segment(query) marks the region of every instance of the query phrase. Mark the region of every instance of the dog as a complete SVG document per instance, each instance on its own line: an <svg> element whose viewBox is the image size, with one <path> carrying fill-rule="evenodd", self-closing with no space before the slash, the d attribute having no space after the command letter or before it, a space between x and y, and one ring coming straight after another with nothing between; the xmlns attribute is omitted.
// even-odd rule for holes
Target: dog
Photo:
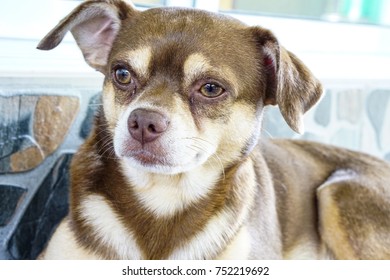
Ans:
<svg viewBox="0 0 390 280"><path fill-rule="evenodd" d="M302 117L319 99L323 92L321 84L296 56L281 46L271 31L257 26L249 26L228 16L193 9L171 8L153 8L142 12L123 0L96 0L83 2L40 41L38 49L49 50L58 46L68 30L72 33L87 63L105 76L102 94L102 106L96 115L93 131L74 157L71 166L70 214L59 225L41 256L45 259L390 259L390 165L384 161L361 153L322 144L299 140L263 139L260 134L264 107L277 104L285 120L294 131L301 133L303 129Z"/></svg>

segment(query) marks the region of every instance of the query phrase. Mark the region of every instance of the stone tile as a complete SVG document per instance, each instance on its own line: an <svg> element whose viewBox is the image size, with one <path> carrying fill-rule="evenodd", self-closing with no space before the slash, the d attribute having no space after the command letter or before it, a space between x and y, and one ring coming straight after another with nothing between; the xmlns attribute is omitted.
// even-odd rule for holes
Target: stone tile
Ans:
<svg viewBox="0 0 390 280"><path fill-rule="evenodd" d="M43 162L44 159L55 151L63 141L68 133L79 111L79 100L77 97L65 96L45 96L17 95L10 97L0 97L0 111L2 112L0 116L0 173L7 173L27 171L36 167Z"/></svg>
<svg viewBox="0 0 390 280"><path fill-rule="evenodd" d="M68 213L69 200L68 196L69 178L69 166L72 156L70 155L62 155L45 178L43 183L38 189L33 197L11 237L8 242L7 248L8 252L3 254L8 256L13 259L35 259L45 246L49 238L62 218Z"/></svg>
<svg viewBox="0 0 390 280"><path fill-rule="evenodd" d="M31 136L32 111L38 98L37 96L14 96L12 97L0 97L0 111L2 112L0 115L0 173L8 172L11 171L10 158L13 153L32 147L37 147L35 142Z"/></svg>
<svg viewBox="0 0 390 280"><path fill-rule="evenodd" d="M331 144L332 144L343 147L356 150L359 150L360 146L360 136L358 131L346 128L340 128L331 138Z"/></svg>
<svg viewBox="0 0 390 280"><path fill-rule="evenodd" d="M15 153L10 156L10 169L14 172L20 172L31 169L37 166L45 159L45 155L43 153L37 146L32 146L34 147L29 147L23 150L15 152Z"/></svg>
<svg viewBox="0 0 390 280"><path fill-rule="evenodd" d="M346 90L348 91L337 92L338 101L337 114L339 120L343 120L347 121L352 124L357 124L361 120L363 107L362 106L362 96L363 92L360 90Z"/></svg>
<svg viewBox="0 0 390 280"><path fill-rule="evenodd" d="M314 119L316 123L324 127L326 127L329 125L331 117L331 108L332 96L332 92L328 90L325 95L320 102L320 103L317 104L315 108Z"/></svg>
<svg viewBox="0 0 390 280"><path fill-rule="evenodd" d="M367 111L367 115L375 131L376 135L377 143L379 147L384 148L381 143L382 134L384 129L388 131L390 127L384 127L385 118L387 109L390 105L389 101L390 99L390 90L375 90L368 96L367 101L366 109Z"/></svg>
<svg viewBox="0 0 390 280"><path fill-rule="evenodd" d="M20 203L22 199L23 195L26 191L27 190L19 187L7 185L0 185L0 202L1 200L0 207L0 227L7 225L10 220L14 214L17 207Z"/></svg>
<svg viewBox="0 0 390 280"><path fill-rule="evenodd" d="M383 123L382 128L380 135L380 146L383 151L388 151L388 150L390 146L390 98L387 98L387 104L386 109L384 115ZM388 93L389 97L390 95L390 90Z"/></svg>
<svg viewBox="0 0 390 280"><path fill-rule="evenodd" d="M41 96L38 101L35 111L33 128L34 138L45 156L49 155L57 149L64 139L72 124L79 110L79 101L77 97L59 96Z"/></svg>
<svg viewBox="0 0 390 280"><path fill-rule="evenodd" d="M14 152L18 148L20 140L21 129L19 128L19 124L22 118L19 114L20 103L21 101L19 95L14 97L0 97L0 153L0 158L4 158L8 156Z"/></svg>
<svg viewBox="0 0 390 280"><path fill-rule="evenodd" d="M85 119L84 119L79 133L81 138L86 139L89 134L90 134L93 124L94 117L96 112L99 108L101 104L101 93L98 93L98 94L91 97L89 102L88 104L88 108L87 113Z"/></svg>

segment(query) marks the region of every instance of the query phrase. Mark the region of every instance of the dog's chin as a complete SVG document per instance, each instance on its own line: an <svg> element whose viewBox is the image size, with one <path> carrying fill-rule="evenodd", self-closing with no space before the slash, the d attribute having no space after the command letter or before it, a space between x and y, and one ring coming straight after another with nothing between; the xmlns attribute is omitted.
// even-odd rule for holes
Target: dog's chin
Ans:
<svg viewBox="0 0 390 280"><path fill-rule="evenodd" d="M130 152L127 155L119 157L123 162L126 165L136 170L152 173L169 175L173 175L188 172L203 164L208 159L208 155L195 155L193 159L187 160L182 162L178 161L179 160L174 161L165 157L158 156L151 153L147 151L141 150L140 151Z"/></svg>

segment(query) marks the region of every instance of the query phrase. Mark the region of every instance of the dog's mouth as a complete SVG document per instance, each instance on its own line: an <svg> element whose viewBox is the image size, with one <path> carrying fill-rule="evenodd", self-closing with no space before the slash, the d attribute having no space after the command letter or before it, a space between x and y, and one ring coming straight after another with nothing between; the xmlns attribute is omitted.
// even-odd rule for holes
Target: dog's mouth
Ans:
<svg viewBox="0 0 390 280"><path fill-rule="evenodd" d="M144 145L142 145L129 137L121 143L114 143L115 151L118 157L132 163L134 165L146 167L165 166L169 167L173 165L169 152L159 143L151 143Z"/></svg>
<svg viewBox="0 0 390 280"><path fill-rule="evenodd" d="M205 162L210 157L208 152L195 151L192 149L187 149L177 143L172 143L167 147L158 144L142 146L128 139L115 147L115 151L118 157L128 165L136 169L142 170L154 173L167 174L176 174L188 171Z"/></svg>
<svg viewBox="0 0 390 280"><path fill-rule="evenodd" d="M160 165L164 166L168 166L172 165L170 163L165 156L158 155L154 153L144 149L140 149L142 150L129 151L126 155L127 158L131 158L137 161L144 166L156 166Z"/></svg>

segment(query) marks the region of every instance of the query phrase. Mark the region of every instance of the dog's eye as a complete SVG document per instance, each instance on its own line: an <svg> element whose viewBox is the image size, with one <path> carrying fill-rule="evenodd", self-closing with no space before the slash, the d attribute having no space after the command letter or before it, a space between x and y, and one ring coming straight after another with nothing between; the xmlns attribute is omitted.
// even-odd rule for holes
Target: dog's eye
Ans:
<svg viewBox="0 0 390 280"><path fill-rule="evenodd" d="M115 78L118 83L125 85L131 83L132 80L130 72L127 69L123 68L119 68L115 70Z"/></svg>
<svg viewBox="0 0 390 280"><path fill-rule="evenodd" d="M211 83L206 83L208 84L204 84L200 89L201 94L206 97L212 98L213 97L217 97L221 95L224 91L224 89L218 85Z"/></svg>

